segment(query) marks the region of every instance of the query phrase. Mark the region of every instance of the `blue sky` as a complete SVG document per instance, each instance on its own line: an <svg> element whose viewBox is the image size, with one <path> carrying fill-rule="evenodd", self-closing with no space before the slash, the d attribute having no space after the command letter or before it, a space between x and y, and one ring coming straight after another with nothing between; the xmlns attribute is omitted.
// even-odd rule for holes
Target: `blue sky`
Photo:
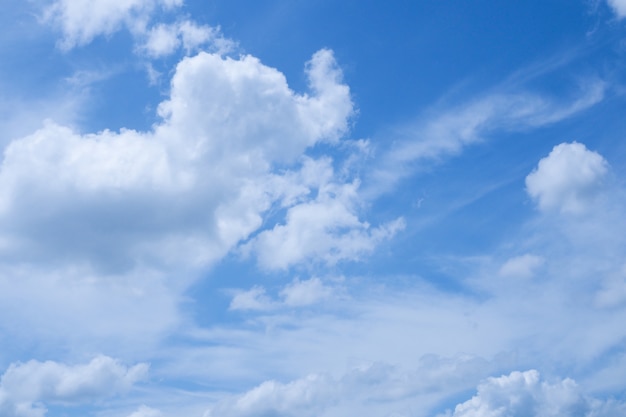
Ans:
<svg viewBox="0 0 626 417"><path fill-rule="evenodd" d="M0 19L0 147L0 417L292 417L381 417L626 416L626 181L626 100L626 2L619 0L495 2L478 1L364 1L34 0L5 4Z"/></svg>

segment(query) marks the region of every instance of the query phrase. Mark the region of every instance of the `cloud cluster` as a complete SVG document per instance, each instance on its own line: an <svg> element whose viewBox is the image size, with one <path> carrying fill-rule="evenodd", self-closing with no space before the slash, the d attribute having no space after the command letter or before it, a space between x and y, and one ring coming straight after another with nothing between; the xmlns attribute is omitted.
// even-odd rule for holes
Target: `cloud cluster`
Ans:
<svg viewBox="0 0 626 417"><path fill-rule="evenodd" d="M182 47L188 55L204 46L216 53L223 54L232 51L236 43L223 37L219 29L205 25L199 25L192 20L180 19L173 23L164 23L152 24L153 16L161 11L173 11L183 5L183 0L56 0L44 10L43 20L61 32L62 37L58 44L60 48L66 51L89 44L98 36L109 36L122 29L128 29L135 40L136 50L152 58L160 58L171 54Z"/></svg>
<svg viewBox="0 0 626 417"><path fill-rule="evenodd" d="M0 378L0 415L8 417L42 417L47 413L43 403L67 402L76 403L90 402L126 392L137 382L144 378L148 370L148 364L139 364L128 368L108 356L98 356L87 364L71 366L51 361L44 362L32 361L22 363L12 364Z"/></svg>
<svg viewBox="0 0 626 417"><path fill-rule="evenodd" d="M449 417L525 417L532 416L551 417L570 416L593 417L606 417L620 415L626 411L626 405L609 401L605 402L586 397L574 381L570 379L565 379L552 383L542 380L539 373L534 370L523 372L514 372L509 375L489 379L478 387L478 392L473 398L456 406L453 413L445 415Z"/></svg>

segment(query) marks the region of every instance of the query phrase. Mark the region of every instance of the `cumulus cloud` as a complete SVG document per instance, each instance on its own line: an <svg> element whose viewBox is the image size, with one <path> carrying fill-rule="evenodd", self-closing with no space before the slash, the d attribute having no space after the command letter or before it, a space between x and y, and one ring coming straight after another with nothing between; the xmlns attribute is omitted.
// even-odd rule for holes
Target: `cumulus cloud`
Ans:
<svg viewBox="0 0 626 417"><path fill-rule="evenodd" d="M341 82L341 73L330 50L320 50L306 66L311 91L300 95L289 88L283 74L250 56L234 59L204 52L181 60L173 76L170 95L158 108L162 120L149 131L121 130L85 134L52 122L28 136L12 141L5 149L0 172L0 269L4 272L0 284L8 301L27 296L42 301L37 312L14 302L8 302L26 322L43 324L47 317L59 317L58 323L73 322L72 333L89 324L101 338L118 333L145 341L176 324L175 310L180 295L195 277L257 231L247 247L267 268L285 268L301 262L321 261L331 263L364 255L403 227L402 219L376 227L361 219L357 180L335 171L331 159L303 157L306 150L319 143L336 144L347 131L353 111L349 88ZM293 305L311 302L294 286L283 295ZM116 310L110 315L97 314L105 300L113 300ZM317 296L322 296L323 288L310 283ZM263 221L270 212L278 225ZM9 322L1 322L2 327L20 331ZM58 325L58 335L67 334L68 328ZM233 306L244 306L243 294ZM143 320L152 314L155 320Z"/></svg>
<svg viewBox="0 0 626 417"><path fill-rule="evenodd" d="M605 402L585 397L576 383L570 379L565 379L552 383L542 380L536 369L524 372L514 372L509 375L489 379L478 387L478 392L473 398L456 406L454 412L445 414L449 417L495 417L499 416L518 417L538 416L545 417L576 416L587 417L607 417L623 414L626 409L626 405L610 402Z"/></svg>
<svg viewBox="0 0 626 417"><path fill-rule="evenodd" d="M588 150L583 144L574 142L572 143L563 143L554 147L548 156L540 160L538 166L526 178L526 189L528 193L538 204L540 209L545 211L554 210L562 212L577 213L584 211L592 200L601 184L602 180L608 171L608 164L604 158L596 152Z"/></svg>
<svg viewBox="0 0 626 417"><path fill-rule="evenodd" d="M82 135L69 128L51 123L28 137L13 141L5 150L0 176L1 216L4 220L4 236L13 244L10 253L29 246L29 258L55 255L86 260L97 266L114 263L123 269L140 260L169 261L184 255L180 263L206 265L261 225L261 214L276 196L271 183L273 162L293 162L308 147L322 140L335 140L345 132L352 107L348 89L342 85L335 86L332 52L324 50L315 55L310 72L328 71L332 80L313 96L298 96L289 89L282 74L249 56L237 60L204 53L182 60L173 79L171 97L158 108L164 119L152 132L123 131ZM45 210L33 209L37 201L47 201ZM332 113L335 123L330 123L325 113Z"/></svg>
<svg viewBox="0 0 626 417"><path fill-rule="evenodd" d="M74 403L81 403L93 401L126 392L137 382L144 378L148 370L148 364L139 364L131 367L127 367L107 356L98 356L86 365L68 365L51 361L41 362L35 361L13 364L7 369L0 380L0 410L3 416L20 417L39 417L45 415L46 411L42 404L60 401Z"/></svg>
<svg viewBox="0 0 626 417"><path fill-rule="evenodd" d="M273 229L261 232L252 244L258 255L259 262L262 267L270 269L285 269L292 265L311 259L320 259L331 265L343 259L353 260L365 254L371 253L379 243L392 237L405 226L404 220L401 218L374 228L359 219L354 205L357 198L356 184L347 184L343 185L332 185L319 191L316 200L295 205L288 210L285 224L276 225Z"/></svg>

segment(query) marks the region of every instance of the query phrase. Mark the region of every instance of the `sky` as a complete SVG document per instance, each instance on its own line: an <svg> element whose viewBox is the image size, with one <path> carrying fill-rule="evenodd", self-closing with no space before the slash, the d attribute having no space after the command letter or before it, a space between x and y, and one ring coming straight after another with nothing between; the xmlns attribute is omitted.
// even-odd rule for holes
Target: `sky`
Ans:
<svg viewBox="0 0 626 417"><path fill-rule="evenodd" d="M0 417L610 417L626 414L626 77L626 0L433 1L315 0L28 0L4 2L0 16L0 393Z"/></svg>

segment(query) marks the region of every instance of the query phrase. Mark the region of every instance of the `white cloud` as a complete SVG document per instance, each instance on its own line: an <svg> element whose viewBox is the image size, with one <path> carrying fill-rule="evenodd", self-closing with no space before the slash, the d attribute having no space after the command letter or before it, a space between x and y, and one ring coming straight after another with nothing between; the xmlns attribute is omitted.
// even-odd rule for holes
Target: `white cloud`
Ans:
<svg viewBox="0 0 626 417"><path fill-rule="evenodd" d="M285 223L260 233L251 244L258 255L259 262L262 267L270 269L285 269L292 265L312 259L320 259L330 264L346 259L353 260L371 252L379 243L392 237L406 226L402 218L372 229L369 224L360 220L357 214L359 198L357 192L357 184L352 184L325 184L318 189L318 194L315 200L294 205L288 209Z"/></svg>
<svg viewBox="0 0 626 417"><path fill-rule="evenodd" d="M108 356L98 356L87 364L71 366L50 361L43 362L31 361L24 363L12 364L0 378L0 411L6 411L10 417L27 417L42 416L47 413L41 403L52 403L62 401L68 403L81 403L90 402L126 392L137 382L144 378L148 369L148 364L139 364L128 368Z"/></svg>
<svg viewBox="0 0 626 417"><path fill-rule="evenodd" d="M499 275L504 277L523 278L529 278L533 276L536 270L543 265L545 261L542 257L530 254L526 254L509 259L503 264L499 271Z"/></svg>
<svg viewBox="0 0 626 417"><path fill-rule="evenodd" d="M583 395L580 389L572 379L565 379L552 383L542 381L538 372L534 370L523 372L514 372L509 375L489 379L478 387L478 392L473 398L461 404L457 405L453 413L446 415L450 417L525 417L532 416L551 417L570 416L593 417L605 417L620 415L626 411L626 406L622 404L591 399Z"/></svg>
<svg viewBox="0 0 626 417"><path fill-rule="evenodd" d="M626 17L626 1L624 0L607 0L610 7L612 7L614 11L620 19L621 18Z"/></svg>
<svg viewBox="0 0 626 417"><path fill-rule="evenodd" d="M168 9L182 5L183 0L57 0L45 10L45 20L60 28L63 34L60 45L64 50L90 43L96 37L102 35L110 35L123 26L127 26L136 31L144 31L151 13L159 6Z"/></svg>
<svg viewBox="0 0 626 417"><path fill-rule="evenodd" d="M582 144L574 142L572 143L563 143L554 147L548 156L540 160L538 167L526 177L526 187L528 194L538 202L540 210L556 210L562 212L578 213L585 210L599 189L602 180L608 171L608 164L604 158L596 152L590 151Z"/></svg>
<svg viewBox="0 0 626 417"><path fill-rule="evenodd" d="M168 55L174 52L180 45L180 41L178 37L177 28L173 25L159 24L149 30L143 49L151 56L158 57Z"/></svg>

